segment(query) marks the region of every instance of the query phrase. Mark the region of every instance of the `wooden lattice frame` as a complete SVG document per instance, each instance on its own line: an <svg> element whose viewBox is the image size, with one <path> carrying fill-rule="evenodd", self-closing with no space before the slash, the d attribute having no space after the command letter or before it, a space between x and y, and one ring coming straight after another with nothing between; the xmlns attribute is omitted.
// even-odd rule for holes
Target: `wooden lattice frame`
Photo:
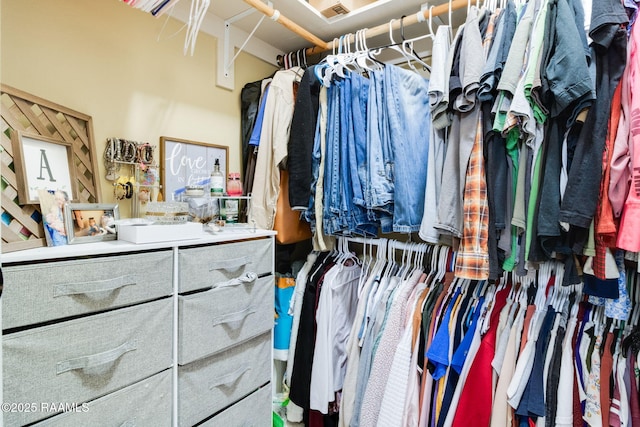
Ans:
<svg viewBox="0 0 640 427"><path fill-rule="evenodd" d="M17 182L13 160L13 152L11 142L11 133L15 130L41 135L72 143L73 149L73 162L76 168L76 177L78 181L78 190L77 201L81 203L99 203L101 197L97 158L91 116L75 111L3 84L0 87L0 103L1 129L0 144L2 148L0 155L1 179L0 193L2 253L36 247L46 246L39 205L19 205L18 200Z"/></svg>

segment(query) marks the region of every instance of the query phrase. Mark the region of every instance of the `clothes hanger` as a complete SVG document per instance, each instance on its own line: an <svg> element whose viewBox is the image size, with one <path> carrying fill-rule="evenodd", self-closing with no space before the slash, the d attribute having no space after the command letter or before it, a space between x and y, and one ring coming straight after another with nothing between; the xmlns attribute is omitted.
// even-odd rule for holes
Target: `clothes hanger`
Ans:
<svg viewBox="0 0 640 427"><path fill-rule="evenodd" d="M401 251L400 254L400 262L396 261L397 267L395 274L397 276L401 279L403 278L406 266L406 262L405 259L407 255L407 247L401 247L399 241L394 241L395 250ZM393 258L396 259L397 254Z"/></svg>
<svg viewBox="0 0 640 427"><path fill-rule="evenodd" d="M422 257L422 244L418 243L414 243L414 253L412 265L412 274L414 274L418 271L420 270L420 260Z"/></svg>
<svg viewBox="0 0 640 427"><path fill-rule="evenodd" d="M350 251L348 245L348 241L346 237L340 236L338 239L339 252L340 254L336 264L340 264L343 268L349 260L354 263L359 263L359 259L355 255L355 254Z"/></svg>
<svg viewBox="0 0 640 427"><path fill-rule="evenodd" d="M295 66L293 62L294 54L293 52L289 52L287 56L288 56L288 69L290 69Z"/></svg>
<svg viewBox="0 0 640 427"><path fill-rule="evenodd" d="M438 245L435 245L431 255L430 262L430 274L434 275L436 281L438 277L440 272L439 271L439 256L442 246Z"/></svg>
<svg viewBox="0 0 640 427"><path fill-rule="evenodd" d="M334 38L332 45L332 54L328 55L320 61L314 69L314 74L316 78L323 86L328 88L331 84L331 80L333 75L332 67L333 59L337 53L338 38Z"/></svg>
<svg viewBox="0 0 640 427"><path fill-rule="evenodd" d="M343 52L343 46L344 36L340 36L339 38L335 38L333 43L334 47L334 53L331 55L327 55L326 61L329 66L328 72L325 72L325 81L327 88L330 84L330 82L334 75L344 78L345 76L344 71L344 67L340 64L339 59L340 56Z"/></svg>
<svg viewBox="0 0 640 427"><path fill-rule="evenodd" d="M424 242L422 249L420 257L418 264L418 266L424 273L424 261L428 248L429 250L429 245L425 243Z"/></svg>
<svg viewBox="0 0 640 427"><path fill-rule="evenodd" d="M302 67L302 63L300 55L300 50L297 50L296 53L296 60L297 66Z"/></svg>
<svg viewBox="0 0 640 427"><path fill-rule="evenodd" d="M413 56L417 62L423 65L426 70L431 71L430 66L423 61L415 51L414 47L414 43L421 40L428 39L434 40L436 34L433 32L432 21L432 12L433 6L429 7L428 33L411 39L405 39L404 34L403 18L401 18L401 35L403 40L402 44L402 48L405 54L409 56Z"/></svg>
<svg viewBox="0 0 640 427"><path fill-rule="evenodd" d="M343 36L343 53L339 55L337 59L339 64L344 68L342 69L351 72L361 72L361 69L355 61L355 56L351 49L351 44L355 42L355 36L353 33L349 33Z"/></svg>
<svg viewBox="0 0 640 427"><path fill-rule="evenodd" d="M152 14L156 17L160 17L161 16L177 4L180 0L171 0L167 1L163 4L159 6L154 10L153 9Z"/></svg>
<svg viewBox="0 0 640 427"><path fill-rule="evenodd" d="M443 248L440 252L438 261L439 265L438 269L439 271L438 281L443 281L447 272L447 260L448 260L451 249L447 246L443 246Z"/></svg>
<svg viewBox="0 0 640 427"><path fill-rule="evenodd" d="M400 20L401 24L401 37L402 39L401 48L405 57L410 67L415 71L417 71L411 63L411 59L412 59L422 65L424 69L430 71L430 66L424 62L414 49L413 42L422 39L422 36L413 39L405 40L404 29L404 18L407 17L403 15Z"/></svg>
<svg viewBox="0 0 640 427"><path fill-rule="evenodd" d="M396 43L393 37L393 24L396 19L394 18L389 21L389 34L390 44L383 46L378 47L372 50L371 51L371 55L376 56L380 54L383 49L391 49L400 53L407 61L409 67L415 71L417 71L411 62L407 53L400 47L401 43ZM405 17L403 15L402 19Z"/></svg>
<svg viewBox="0 0 640 427"><path fill-rule="evenodd" d="M366 41L366 36L367 28L364 28L356 32L356 44L355 61L360 67L362 69L370 71L375 70L382 70L385 64L378 60L372 55L372 51L368 47Z"/></svg>
<svg viewBox="0 0 640 427"><path fill-rule="evenodd" d="M192 0L187 29L187 34L183 51L185 56L190 49L191 57L194 54L196 41L198 33L210 4L210 0Z"/></svg>

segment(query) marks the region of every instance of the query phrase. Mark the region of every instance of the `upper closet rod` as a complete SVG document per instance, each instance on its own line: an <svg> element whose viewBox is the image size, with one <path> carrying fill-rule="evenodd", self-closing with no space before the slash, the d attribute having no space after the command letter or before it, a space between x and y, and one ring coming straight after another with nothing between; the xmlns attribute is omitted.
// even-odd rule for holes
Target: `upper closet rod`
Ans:
<svg viewBox="0 0 640 427"><path fill-rule="evenodd" d="M312 43L314 47L306 49L307 55L316 54L333 48L334 41L326 42L321 39L294 22L280 14L280 12L265 4L259 0L243 0L247 3L269 17L302 37ZM457 10L470 5L470 0L451 0L450 2L435 6L431 10L431 16L438 16L449 12L449 10ZM392 27L394 30L399 29L401 25L406 26L429 19L429 7L423 10L404 18L401 23L399 19L393 20ZM389 33L389 24L385 23L372 28L367 29L365 35L368 38Z"/></svg>
<svg viewBox="0 0 640 427"><path fill-rule="evenodd" d="M312 43L317 47L319 47L325 50L331 49L331 44L324 41L289 19L281 15L280 12L267 5L259 0L243 0L247 3L270 18Z"/></svg>

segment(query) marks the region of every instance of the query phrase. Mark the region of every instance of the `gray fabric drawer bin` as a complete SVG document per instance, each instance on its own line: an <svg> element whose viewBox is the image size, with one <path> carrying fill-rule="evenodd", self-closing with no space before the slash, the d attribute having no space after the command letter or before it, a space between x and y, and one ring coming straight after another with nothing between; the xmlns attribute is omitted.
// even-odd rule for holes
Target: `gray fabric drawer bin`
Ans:
<svg viewBox="0 0 640 427"><path fill-rule="evenodd" d="M272 273L273 265L273 239L269 238L216 245L206 247L182 249L179 252L179 263L180 267L179 282L179 292L185 292L212 287L217 283L227 281L240 276L247 271L251 271L260 275Z"/></svg>
<svg viewBox="0 0 640 427"><path fill-rule="evenodd" d="M225 408L270 381L271 371L271 333L269 332L244 343L212 356L178 368L178 385L179 391L178 414L180 426L191 426Z"/></svg>
<svg viewBox="0 0 640 427"><path fill-rule="evenodd" d="M31 265L9 266L3 269L5 284L2 301L3 307L2 327L6 329L123 306L172 294L172 251L164 251L155 253L122 255L102 258L93 258L69 261L45 262Z"/></svg>
<svg viewBox="0 0 640 427"><path fill-rule="evenodd" d="M221 351L230 346L258 335L271 329L273 325L273 295L274 279L272 275L258 279L254 273L247 273L240 278L232 280L208 291L179 297L179 345L178 364L183 365Z"/></svg>
<svg viewBox="0 0 640 427"><path fill-rule="evenodd" d="M132 385L85 404L84 411L68 412L45 420L34 425L40 427L86 427L90 426L113 427L154 427L171 426L172 383L171 370L168 369L151 377Z"/></svg>
<svg viewBox="0 0 640 427"><path fill-rule="evenodd" d="M258 390L199 426L200 427L242 426L243 427L272 427L272 405L271 386L269 385Z"/></svg>
<svg viewBox="0 0 640 427"><path fill-rule="evenodd" d="M161 300L46 326L3 336L3 364L4 386L3 391L5 402L48 402L75 403L88 401L150 376L172 366L172 320L173 306L171 297ZM50 414L32 413L5 413L5 427L39 420Z"/></svg>

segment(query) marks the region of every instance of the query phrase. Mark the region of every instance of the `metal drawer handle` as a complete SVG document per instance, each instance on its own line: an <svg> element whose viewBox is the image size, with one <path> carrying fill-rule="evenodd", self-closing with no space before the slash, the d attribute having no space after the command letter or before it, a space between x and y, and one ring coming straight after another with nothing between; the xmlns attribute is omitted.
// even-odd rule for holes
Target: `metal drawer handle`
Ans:
<svg viewBox="0 0 640 427"><path fill-rule="evenodd" d="M54 285L54 298L64 296L95 293L115 290L130 285L136 285L136 275L127 275L110 279L87 282L83 282L63 284Z"/></svg>
<svg viewBox="0 0 640 427"><path fill-rule="evenodd" d="M211 262L209 266L209 271L220 270L228 270L226 271L235 270L248 264L252 264L252 256L244 256L239 258L227 260L223 260Z"/></svg>
<svg viewBox="0 0 640 427"><path fill-rule="evenodd" d="M218 283L211 288L213 289L238 286L244 284L252 284L257 280L258 276L255 272L247 272L239 277L230 280L226 282Z"/></svg>
<svg viewBox="0 0 640 427"><path fill-rule="evenodd" d="M222 376L216 379L210 384L209 388L210 390L217 387L224 386L228 387L233 385L235 383L247 372L251 370L251 367L248 365L243 365L234 371L228 374Z"/></svg>
<svg viewBox="0 0 640 427"><path fill-rule="evenodd" d="M92 355L84 356L59 362L56 365L56 372L58 375L69 371L81 369L81 370L95 368L114 362L126 353L137 349L137 341L136 339L123 343L123 344L113 349Z"/></svg>
<svg viewBox="0 0 640 427"><path fill-rule="evenodd" d="M220 324L223 324L231 326L231 328L236 329L240 326L246 317L256 312L256 307L247 307L246 309L236 312L227 314L213 319L213 326L216 326Z"/></svg>
<svg viewBox="0 0 640 427"><path fill-rule="evenodd" d="M121 427L135 427L136 425L135 419L131 419L124 422L119 426Z"/></svg>

